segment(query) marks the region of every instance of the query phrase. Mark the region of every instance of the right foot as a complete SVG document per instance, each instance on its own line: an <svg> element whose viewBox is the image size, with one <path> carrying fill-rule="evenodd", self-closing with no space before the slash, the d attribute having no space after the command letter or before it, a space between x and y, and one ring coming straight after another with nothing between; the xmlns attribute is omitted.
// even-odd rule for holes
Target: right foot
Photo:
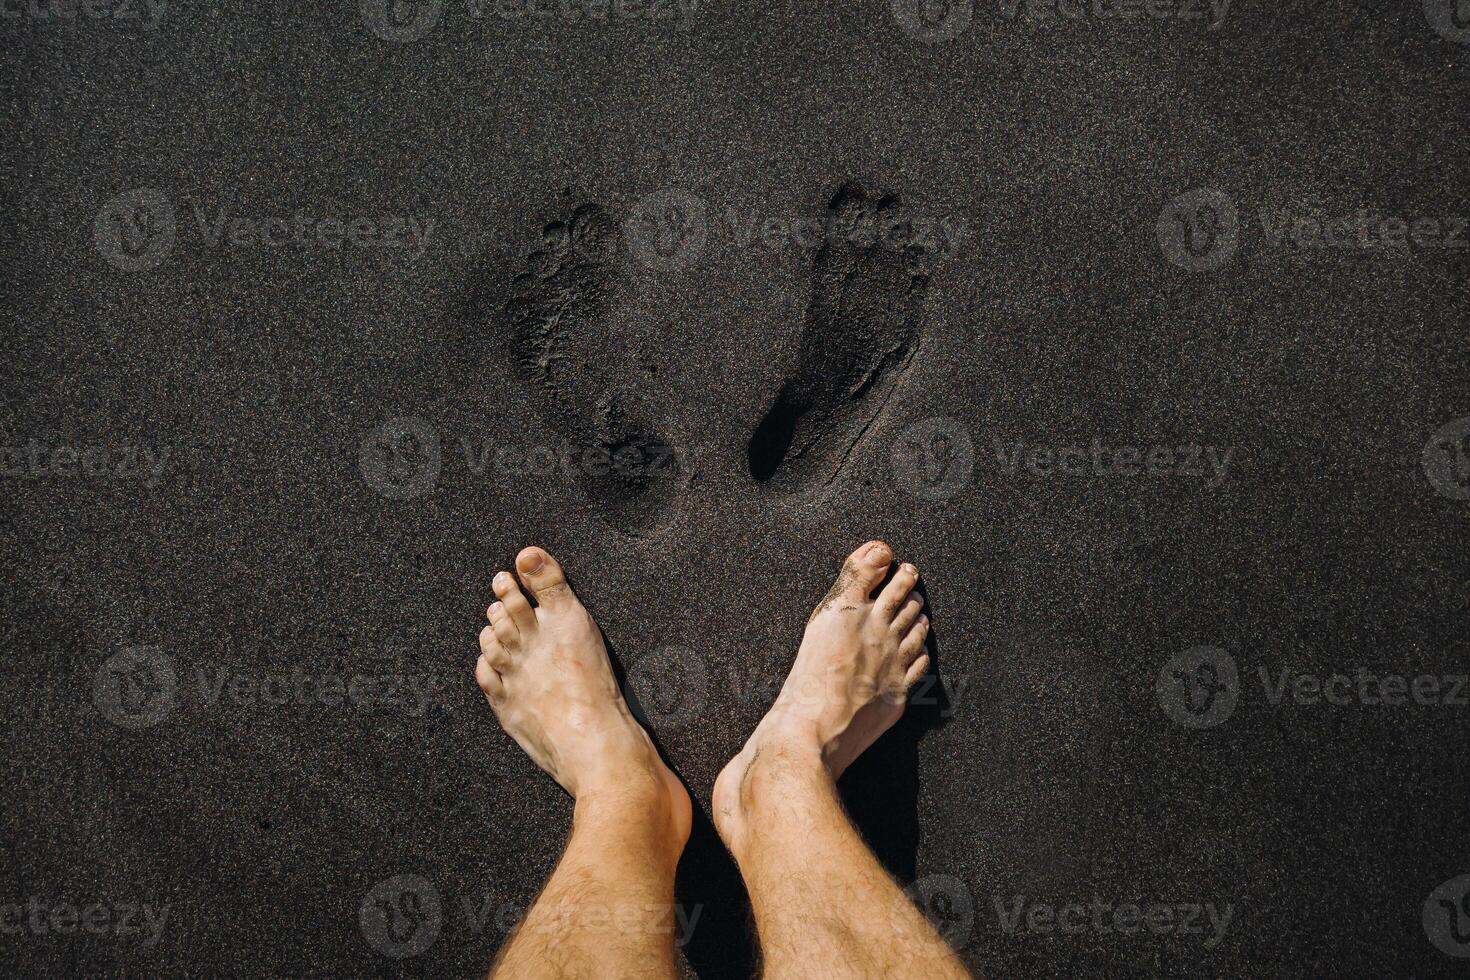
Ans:
<svg viewBox="0 0 1470 980"><path fill-rule="evenodd" d="M778 698L739 754L724 768L716 782L712 803L716 827L734 850L742 837L752 778L762 766L790 763L822 769L833 782L864 751L903 715L908 692L929 666L929 656L923 652L929 625L917 587L919 576L915 566L904 563L875 597L890 567L893 553L885 543L876 540L850 554L835 584L811 616L795 662Z"/></svg>
<svg viewBox="0 0 1470 980"><path fill-rule="evenodd" d="M516 557L521 583L508 572L499 572L491 583L497 599L486 612L490 624L482 630L475 676L500 724L535 761L582 804L633 803L650 815L667 819L672 840L682 849L690 831L691 807L687 791L663 762L648 735L631 714L614 677L599 628L569 586L557 561L541 548L530 547ZM534 608L521 588L522 582L537 601Z"/></svg>

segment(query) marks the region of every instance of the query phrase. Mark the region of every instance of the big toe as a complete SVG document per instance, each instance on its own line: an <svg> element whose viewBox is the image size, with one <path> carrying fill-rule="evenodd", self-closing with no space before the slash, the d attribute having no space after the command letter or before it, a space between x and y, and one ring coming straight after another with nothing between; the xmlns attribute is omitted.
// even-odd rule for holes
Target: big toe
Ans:
<svg viewBox="0 0 1470 980"><path fill-rule="evenodd" d="M537 599L538 605L551 608L572 598L572 593L561 566L548 552L541 548L533 546L523 549L516 557L516 567L521 579Z"/></svg>
<svg viewBox="0 0 1470 980"><path fill-rule="evenodd" d="M892 551L884 541L870 541L857 549L845 560L840 579L840 586L843 592L856 601L868 601L872 593L884 579L892 560Z"/></svg>

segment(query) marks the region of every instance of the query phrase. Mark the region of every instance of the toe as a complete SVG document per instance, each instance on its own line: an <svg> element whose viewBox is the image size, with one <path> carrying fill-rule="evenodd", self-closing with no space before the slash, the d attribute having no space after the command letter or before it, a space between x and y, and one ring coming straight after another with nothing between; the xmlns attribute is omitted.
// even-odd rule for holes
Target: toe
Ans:
<svg viewBox="0 0 1470 980"><path fill-rule="evenodd" d="M930 665L930 658L928 654L923 654L910 665L906 673L904 681L904 689L906 693L911 690L918 681L927 671Z"/></svg>
<svg viewBox="0 0 1470 980"><path fill-rule="evenodd" d="M488 662L491 667L502 672L510 666L511 660L509 652L496 635L494 625L483 628L479 637L481 654Z"/></svg>
<svg viewBox="0 0 1470 980"><path fill-rule="evenodd" d="M513 576L503 571L497 573L492 582L492 588L502 603L510 619L519 631L528 631L536 625L535 613Z"/></svg>
<svg viewBox="0 0 1470 980"><path fill-rule="evenodd" d="M918 583L919 576L916 567L909 563L904 563L885 586L880 594L875 607L876 613L885 619L891 621L897 616L911 592Z"/></svg>
<svg viewBox="0 0 1470 980"><path fill-rule="evenodd" d="M518 643L520 636L519 630L506 610L503 602L497 601L489 607L488 614L490 625L497 640L503 645L509 646Z"/></svg>
<svg viewBox="0 0 1470 980"><path fill-rule="evenodd" d="M838 581L838 589L856 601L865 602L869 600L874 590L883 580L891 563L892 555L891 549L883 541L871 541L857 549L846 559Z"/></svg>
<svg viewBox="0 0 1470 980"><path fill-rule="evenodd" d="M482 654L477 660L475 670L476 682L486 696L493 701L497 701L504 697L505 692L503 680L491 664L488 655Z"/></svg>
<svg viewBox="0 0 1470 980"><path fill-rule="evenodd" d="M921 615L900 643L899 648L900 662L905 665L911 664L917 660L924 651L924 646L929 627L928 617Z"/></svg>
<svg viewBox="0 0 1470 980"><path fill-rule="evenodd" d="M548 552L538 547L527 547L519 553L516 560L516 568L522 580L536 598L538 605L553 608L572 599L573 595L560 565Z"/></svg>
<svg viewBox="0 0 1470 980"><path fill-rule="evenodd" d="M911 591L895 615L891 627L895 634L901 636L905 635L918 619L923 610L924 603L922 598L917 591Z"/></svg>

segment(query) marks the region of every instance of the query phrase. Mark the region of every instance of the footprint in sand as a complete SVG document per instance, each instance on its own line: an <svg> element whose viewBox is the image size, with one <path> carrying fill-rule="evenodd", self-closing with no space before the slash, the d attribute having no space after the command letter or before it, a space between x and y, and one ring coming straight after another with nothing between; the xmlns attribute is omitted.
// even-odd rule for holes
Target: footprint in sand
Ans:
<svg viewBox="0 0 1470 980"><path fill-rule="evenodd" d="M586 493L601 506L610 522L632 536L648 533L660 525L674 490L681 482L678 456L651 424L628 365L610 352L604 322L618 265L624 255L618 226L598 205L588 203L575 207L567 217L544 225L541 244L525 258L524 270L511 281L511 299L503 306L518 371L542 396L544 415L574 443L576 477Z"/></svg>
<svg viewBox="0 0 1470 980"><path fill-rule="evenodd" d="M756 482L787 491L831 482L880 412L911 361L919 340L922 309L927 283L927 250L917 244L904 207L893 194L873 194L850 182L840 188L828 206L828 237L814 258L812 296L806 313L797 364L748 443L748 467Z"/></svg>

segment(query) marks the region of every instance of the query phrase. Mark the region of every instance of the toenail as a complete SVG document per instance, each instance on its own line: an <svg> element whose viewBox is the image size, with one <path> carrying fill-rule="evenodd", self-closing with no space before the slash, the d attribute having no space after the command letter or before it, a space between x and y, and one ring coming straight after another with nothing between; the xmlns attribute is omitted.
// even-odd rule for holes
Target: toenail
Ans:
<svg viewBox="0 0 1470 980"><path fill-rule="evenodd" d="M528 574L532 574L540 570L544 564L544 560L540 551L533 551L526 555L519 564L520 569Z"/></svg>
<svg viewBox="0 0 1470 980"><path fill-rule="evenodd" d="M494 577L493 584L498 585L504 585L508 584L509 574L502 571L497 573Z"/></svg>
<svg viewBox="0 0 1470 980"><path fill-rule="evenodd" d="M917 568L913 565L909 563L905 563L902 567L904 571L910 574L917 574Z"/></svg>
<svg viewBox="0 0 1470 980"><path fill-rule="evenodd" d="M869 547L865 555L866 560L873 566L882 566L889 563L889 558L886 546L882 544L876 544Z"/></svg>
<svg viewBox="0 0 1470 980"><path fill-rule="evenodd" d="M504 607L502 602L496 601L490 606L490 613L493 615L504 613Z"/></svg>

